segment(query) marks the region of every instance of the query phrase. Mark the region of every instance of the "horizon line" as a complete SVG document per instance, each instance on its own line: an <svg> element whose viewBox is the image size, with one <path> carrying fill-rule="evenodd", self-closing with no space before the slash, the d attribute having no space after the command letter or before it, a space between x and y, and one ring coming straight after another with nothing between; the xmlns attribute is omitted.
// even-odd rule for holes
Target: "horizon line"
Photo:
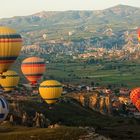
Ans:
<svg viewBox="0 0 140 140"><path fill-rule="evenodd" d="M0 17L0 19L6 19L10 18L19 17L31 16L35 14L37 14L43 12L61 12L74 11L101 11L109 9L114 7L121 6L126 6L136 8L140 8L140 7L136 6L122 4L119 4L105 8L101 9L81 9L67 10L47 10L37 11L29 14L23 15L18 15L6 17Z"/></svg>

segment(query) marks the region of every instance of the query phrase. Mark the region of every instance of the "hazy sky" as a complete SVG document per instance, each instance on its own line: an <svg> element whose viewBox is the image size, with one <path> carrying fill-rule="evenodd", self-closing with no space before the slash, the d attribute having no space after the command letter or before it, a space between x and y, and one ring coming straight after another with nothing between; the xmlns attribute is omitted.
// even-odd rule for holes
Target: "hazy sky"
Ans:
<svg viewBox="0 0 140 140"><path fill-rule="evenodd" d="M50 11L75 10L89 10L104 9L118 4L122 4L134 6L140 7L140 0L0 0L0 18L5 17L9 17L23 15L28 15L45 10L46 11Z"/></svg>

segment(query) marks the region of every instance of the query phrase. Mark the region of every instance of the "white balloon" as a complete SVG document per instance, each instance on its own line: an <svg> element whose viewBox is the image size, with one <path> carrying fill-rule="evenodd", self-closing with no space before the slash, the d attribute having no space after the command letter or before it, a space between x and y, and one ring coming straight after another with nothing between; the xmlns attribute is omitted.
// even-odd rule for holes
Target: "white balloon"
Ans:
<svg viewBox="0 0 140 140"><path fill-rule="evenodd" d="M47 39L47 35L45 34L43 34L43 38L44 40Z"/></svg>
<svg viewBox="0 0 140 140"><path fill-rule="evenodd" d="M0 122L4 121L6 118L9 112L9 108L8 103L3 97L0 97Z"/></svg>

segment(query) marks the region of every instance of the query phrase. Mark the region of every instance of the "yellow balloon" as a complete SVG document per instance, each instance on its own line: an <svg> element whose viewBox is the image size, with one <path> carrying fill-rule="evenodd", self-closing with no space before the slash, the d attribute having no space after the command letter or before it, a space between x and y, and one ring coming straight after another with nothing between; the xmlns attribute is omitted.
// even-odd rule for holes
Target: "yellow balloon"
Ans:
<svg viewBox="0 0 140 140"><path fill-rule="evenodd" d="M4 90L5 91L12 91L18 84L19 83L19 79L20 79L18 74L14 71L9 70L9 71L3 73L0 77L0 83L2 87Z"/></svg>
<svg viewBox="0 0 140 140"><path fill-rule="evenodd" d="M17 58L20 52L22 44L22 39L20 35L16 33L16 31L8 27L0 26L0 73L2 73L8 70L9 68L14 62Z"/></svg>
<svg viewBox="0 0 140 140"><path fill-rule="evenodd" d="M63 91L62 84L59 82L55 80L47 80L45 81L40 84L39 91L41 96L48 104L52 104L56 102L61 95L62 91Z"/></svg>

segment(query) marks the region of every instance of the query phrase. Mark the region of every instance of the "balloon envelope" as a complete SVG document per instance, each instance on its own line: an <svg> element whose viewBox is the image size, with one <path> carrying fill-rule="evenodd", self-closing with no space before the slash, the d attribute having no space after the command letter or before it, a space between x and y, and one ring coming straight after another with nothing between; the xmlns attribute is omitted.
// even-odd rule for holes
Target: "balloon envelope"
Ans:
<svg viewBox="0 0 140 140"><path fill-rule="evenodd" d="M8 70L10 71L4 72L1 76L3 77L0 79L0 83L4 90L5 91L11 91L18 85L19 81L19 79L20 79L18 74L14 71Z"/></svg>
<svg viewBox="0 0 140 140"><path fill-rule="evenodd" d="M37 83L37 82L42 76L45 71L45 66L46 68L44 60L38 57L31 57L26 59L22 62L21 67L21 69L23 73L30 83L33 84Z"/></svg>
<svg viewBox="0 0 140 140"><path fill-rule="evenodd" d="M8 27L0 26L0 73L2 73L8 70L11 65L17 58L20 52L22 44L22 39L20 35L16 33L16 31Z"/></svg>
<svg viewBox="0 0 140 140"><path fill-rule="evenodd" d="M43 39L46 40L47 36L46 34L43 34Z"/></svg>
<svg viewBox="0 0 140 140"><path fill-rule="evenodd" d="M140 111L140 100L139 98L135 104L136 108Z"/></svg>
<svg viewBox="0 0 140 140"><path fill-rule="evenodd" d="M61 95L63 89L62 88L62 84L59 82L55 80L49 80L45 81L40 84L39 91L41 96L48 104L52 104L56 102Z"/></svg>
<svg viewBox="0 0 140 140"><path fill-rule="evenodd" d="M140 43L140 27L137 32L138 34L138 40Z"/></svg>
<svg viewBox="0 0 140 140"><path fill-rule="evenodd" d="M140 88L139 87L134 89L133 89L130 94L130 98L133 104L137 103L136 102L140 97Z"/></svg>

